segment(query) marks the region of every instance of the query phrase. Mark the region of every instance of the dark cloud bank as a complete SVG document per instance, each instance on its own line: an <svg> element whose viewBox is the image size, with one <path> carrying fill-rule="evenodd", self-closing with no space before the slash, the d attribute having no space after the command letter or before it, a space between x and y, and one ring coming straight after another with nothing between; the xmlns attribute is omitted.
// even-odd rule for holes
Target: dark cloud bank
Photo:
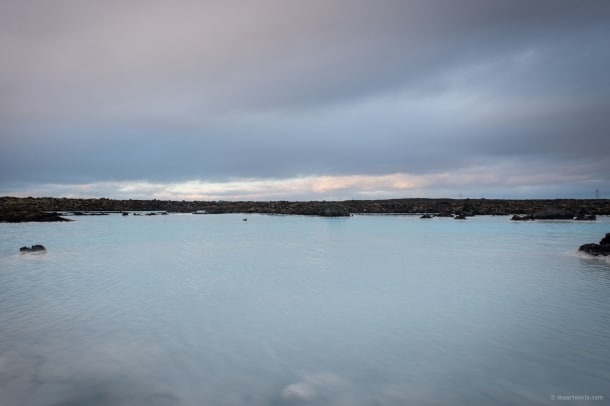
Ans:
<svg viewBox="0 0 610 406"><path fill-rule="evenodd" d="M606 1L467 1L310 1L147 2L3 1L0 11L0 194L36 190L36 185L144 181L170 184L192 180L219 182L242 178L289 179L298 177L403 174L427 178L425 190L431 193L453 192L450 179L434 185L433 177L454 173L471 174L456 180L461 190L495 194L499 185L508 193L575 195L609 187L610 112L610 3ZM486 185L481 173L494 173Z"/></svg>

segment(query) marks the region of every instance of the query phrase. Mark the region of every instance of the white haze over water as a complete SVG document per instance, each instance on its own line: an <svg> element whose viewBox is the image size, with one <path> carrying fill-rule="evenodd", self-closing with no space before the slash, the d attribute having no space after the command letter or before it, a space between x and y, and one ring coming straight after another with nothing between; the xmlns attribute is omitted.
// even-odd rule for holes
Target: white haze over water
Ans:
<svg viewBox="0 0 610 406"><path fill-rule="evenodd" d="M510 222L508 217L474 217L462 222L444 218L422 220L414 216L360 216L336 219L290 216L236 215L167 215L79 217L74 223L0 224L0 405L46 406L107 405L333 405L556 404L551 395L610 395L610 264L577 255L578 245L599 240L610 228L610 218L602 217L596 222ZM19 246L43 243L48 253L22 256Z"/></svg>

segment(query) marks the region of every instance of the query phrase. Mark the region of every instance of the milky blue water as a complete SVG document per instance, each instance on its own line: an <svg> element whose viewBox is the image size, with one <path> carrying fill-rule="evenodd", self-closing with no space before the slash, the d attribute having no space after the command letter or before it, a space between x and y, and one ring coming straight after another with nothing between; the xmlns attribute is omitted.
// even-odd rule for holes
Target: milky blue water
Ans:
<svg viewBox="0 0 610 406"><path fill-rule="evenodd" d="M0 405L317 405L584 404L577 402L553 400L553 396L602 395L610 401L610 262L577 256L578 245L599 241L610 228L610 219L603 217L596 222L510 222L508 217L475 217L462 222L446 218L423 220L413 216L359 216L337 219L291 216L240 215L173 215L165 216L130 216L76 217L72 223L0 224ZM18 247L41 243L49 249L46 254L19 254Z"/></svg>

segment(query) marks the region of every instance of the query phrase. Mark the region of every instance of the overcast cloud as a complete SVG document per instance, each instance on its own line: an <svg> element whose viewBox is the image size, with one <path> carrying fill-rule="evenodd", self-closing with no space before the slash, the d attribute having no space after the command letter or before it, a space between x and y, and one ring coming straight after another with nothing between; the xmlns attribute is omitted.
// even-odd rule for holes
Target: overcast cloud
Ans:
<svg viewBox="0 0 610 406"><path fill-rule="evenodd" d="M610 1L487 1L477 0L445 1L342 0L306 1L58 1L0 0L0 195L34 195L200 199L337 199L422 196L525 197L595 197L595 188L610 198L610 47Z"/></svg>

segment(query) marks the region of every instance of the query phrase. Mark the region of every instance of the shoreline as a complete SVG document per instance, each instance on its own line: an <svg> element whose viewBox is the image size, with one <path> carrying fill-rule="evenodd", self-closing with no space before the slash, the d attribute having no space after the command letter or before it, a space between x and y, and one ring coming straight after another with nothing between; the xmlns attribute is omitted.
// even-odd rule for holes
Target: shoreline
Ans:
<svg viewBox="0 0 610 406"><path fill-rule="evenodd" d="M152 200L116 200L104 198L94 199L59 198L46 197L36 198L5 197L0 197L0 222L45 221L64 221L60 219L53 220L49 214L68 213L117 212L132 212L143 211L179 213L214 214L236 213L255 214L305 215L329 217L345 217L355 214L418 214L427 213L445 217L456 216L469 217L479 215L515 215L522 216L514 220L573 219L591 220L585 216L610 215L610 199L483 199L415 198L372 200L320 201L190 201Z"/></svg>

